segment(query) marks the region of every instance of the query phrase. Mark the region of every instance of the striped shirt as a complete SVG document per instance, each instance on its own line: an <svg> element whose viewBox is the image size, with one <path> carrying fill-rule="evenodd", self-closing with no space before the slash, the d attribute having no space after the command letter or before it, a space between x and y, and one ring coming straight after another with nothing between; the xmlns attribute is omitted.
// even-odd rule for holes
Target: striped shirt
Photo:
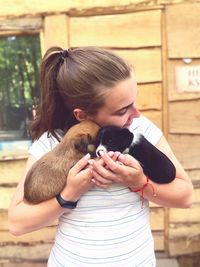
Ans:
<svg viewBox="0 0 200 267"><path fill-rule="evenodd" d="M95 187L90 190L81 197L76 208L69 213L64 214L60 217L54 244L49 257L48 264L49 267L135 267L155 267L156 263L154 249L154 244L149 221L149 208L148 201L145 200L142 208L140 195L131 191L126 187L114 184L106 189ZM163 133L151 122L146 118L142 116L134 120L130 128L133 133L138 132L142 134L154 145L158 142ZM34 142L29 151L33 155L38 158L53 148L58 142L52 137L48 139L45 133L40 139Z"/></svg>

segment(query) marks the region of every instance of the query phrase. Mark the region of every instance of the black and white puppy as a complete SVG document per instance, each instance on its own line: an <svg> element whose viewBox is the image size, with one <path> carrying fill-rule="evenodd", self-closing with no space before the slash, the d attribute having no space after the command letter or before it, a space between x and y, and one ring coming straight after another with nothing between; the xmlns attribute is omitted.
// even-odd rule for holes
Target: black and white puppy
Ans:
<svg viewBox="0 0 200 267"><path fill-rule="evenodd" d="M135 134L131 133L128 129L114 126L108 126L101 128L96 138L96 152L97 156L100 156L100 150L105 152L110 151L118 151L122 153L127 153L134 157L140 163L143 168L144 173L153 181L157 183L162 184L169 183L175 179L176 170L174 165L168 157L149 142L143 135L139 134Z"/></svg>

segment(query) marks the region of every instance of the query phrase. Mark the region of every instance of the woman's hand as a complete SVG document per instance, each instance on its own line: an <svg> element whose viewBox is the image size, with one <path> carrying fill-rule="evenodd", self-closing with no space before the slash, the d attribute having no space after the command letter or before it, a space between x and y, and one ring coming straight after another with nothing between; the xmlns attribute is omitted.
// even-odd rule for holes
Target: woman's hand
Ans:
<svg viewBox="0 0 200 267"><path fill-rule="evenodd" d="M94 186L92 179L93 178L91 168L88 167L88 161L90 158L90 154L87 154L87 155L80 159L70 170L68 174L67 179L66 185L62 192L61 191L61 196L65 199L69 201L76 201L93 186Z"/></svg>
<svg viewBox="0 0 200 267"><path fill-rule="evenodd" d="M101 156L101 161L103 161L103 163L99 164L100 161L95 161L93 160L88 162L92 165L92 170L94 179L93 180L96 185L102 188L106 188L107 187L112 183L117 183L134 189L135 188L141 188L146 181L146 178L143 172L143 170L138 161L128 154L124 155L118 152L115 152L115 157L109 155L109 153L113 153L111 152L108 153L103 153Z"/></svg>

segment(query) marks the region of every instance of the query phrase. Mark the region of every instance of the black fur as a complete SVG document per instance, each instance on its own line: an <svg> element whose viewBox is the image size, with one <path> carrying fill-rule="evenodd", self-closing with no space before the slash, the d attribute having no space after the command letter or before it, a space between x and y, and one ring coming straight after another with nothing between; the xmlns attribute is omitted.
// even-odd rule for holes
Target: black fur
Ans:
<svg viewBox="0 0 200 267"><path fill-rule="evenodd" d="M98 134L96 138L96 148L101 150L100 146L105 148L106 151L120 151L121 153L126 152L138 160L143 168L145 174L153 181L157 183L162 184L169 183L175 179L176 170L174 165L168 157L154 146L141 134L137 135L133 135L129 130L125 128L121 128L114 126L107 126L100 129ZM97 151L97 156L99 153Z"/></svg>

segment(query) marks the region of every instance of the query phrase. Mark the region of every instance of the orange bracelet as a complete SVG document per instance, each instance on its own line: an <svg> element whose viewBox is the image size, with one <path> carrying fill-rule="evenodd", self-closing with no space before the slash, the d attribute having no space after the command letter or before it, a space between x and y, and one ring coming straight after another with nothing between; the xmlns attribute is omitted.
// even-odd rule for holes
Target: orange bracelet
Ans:
<svg viewBox="0 0 200 267"><path fill-rule="evenodd" d="M156 195L155 190L153 186L149 181L149 177L147 175L146 177L146 181L142 187L137 189L131 189L132 192L141 192L142 204L142 209L144 205L144 191L148 185L150 185L152 190L153 196L156 197Z"/></svg>

